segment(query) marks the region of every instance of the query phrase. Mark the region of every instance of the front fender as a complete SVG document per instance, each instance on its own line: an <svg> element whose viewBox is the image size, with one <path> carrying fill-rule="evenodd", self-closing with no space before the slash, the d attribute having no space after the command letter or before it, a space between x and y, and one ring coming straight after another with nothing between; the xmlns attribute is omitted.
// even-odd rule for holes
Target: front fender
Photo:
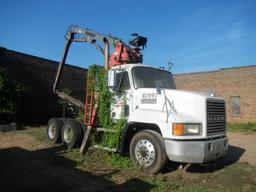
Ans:
<svg viewBox="0 0 256 192"><path fill-rule="evenodd" d="M167 116L167 114L165 112L157 110L147 109L136 109L129 117L128 122L133 122L150 123L155 124L159 126L159 128L161 124L161 127L164 122L166 122Z"/></svg>
<svg viewBox="0 0 256 192"><path fill-rule="evenodd" d="M172 138L176 137L172 135L172 124L173 122L182 123L189 123L187 122L194 123L202 123L201 120L192 115L183 113L174 113L168 114L167 118L167 113L164 111L148 109L136 109L130 116L128 120L128 122L133 122L148 123L157 125L159 127L163 137L166 138Z"/></svg>

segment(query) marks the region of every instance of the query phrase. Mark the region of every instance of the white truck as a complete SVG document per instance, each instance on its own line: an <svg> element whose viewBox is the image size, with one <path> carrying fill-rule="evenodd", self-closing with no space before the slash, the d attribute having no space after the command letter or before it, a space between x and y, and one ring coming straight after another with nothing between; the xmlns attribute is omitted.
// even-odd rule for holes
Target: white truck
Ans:
<svg viewBox="0 0 256 192"><path fill-rule="evenodd" d="M122 113L127 120L127 124L123 129L120 139L119 148L111 150L130 156L133 163L142 166L145 172L153 174L159 172L164 166L168 160L177 162L190 163L203 163L215 160L222 157L227 153L228 147L228 139L226 135L226 126L225 103L223 99L212 94L200 92L194 92L177 90L172 73L163 69L153 67L138 63L133 62L117 65L113 65L108 71L108 84L109 88L114 94L111 106L110 118L116 119L120 119ZM70 147L78 146L82 152L85 147L88 136L92 127L72 120L67 120L59 118L54 118L49 121L47 131L49 139L55 142L59 141L62 136L62 140ZM78 103L62 93L57 91L59 96L79 105ZM124 90L126 103L117 93L119 89ZM64 52L64 58L61 63L64 63L66 55Z"/></svg>

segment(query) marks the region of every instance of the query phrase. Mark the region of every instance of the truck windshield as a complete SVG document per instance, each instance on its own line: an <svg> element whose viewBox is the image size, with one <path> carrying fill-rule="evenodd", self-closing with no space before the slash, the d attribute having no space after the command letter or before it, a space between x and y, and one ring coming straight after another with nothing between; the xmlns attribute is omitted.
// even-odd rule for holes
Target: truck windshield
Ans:
<svg viewBox="0 0 256 192"><path fill-rule="evenodd" d="M133 80L135 88L158 88L174 89L176 88L175 83L173 77L171 73L160 69L146 67L138 66L132 68L132 72Z"/></svg>

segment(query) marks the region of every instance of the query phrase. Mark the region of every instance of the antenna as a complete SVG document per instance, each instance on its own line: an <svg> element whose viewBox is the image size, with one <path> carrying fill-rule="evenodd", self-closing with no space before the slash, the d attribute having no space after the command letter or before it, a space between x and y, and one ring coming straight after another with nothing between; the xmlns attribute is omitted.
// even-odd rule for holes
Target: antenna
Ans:
<svg viewBox="0 0 256 192"><path fill-rule="evenodd" d="M171 71L171 69L174 64L169 60L168 63L168 71Z"/></svg>

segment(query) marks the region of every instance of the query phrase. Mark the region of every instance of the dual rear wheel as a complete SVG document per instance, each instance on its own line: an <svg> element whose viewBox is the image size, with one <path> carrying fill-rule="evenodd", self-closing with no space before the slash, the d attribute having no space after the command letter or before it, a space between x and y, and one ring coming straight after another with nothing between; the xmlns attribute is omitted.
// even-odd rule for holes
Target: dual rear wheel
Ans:
<svg viewBox="0 0 256 192"><path fill-rule="evenodd" d="M79 122L76 121L71 119L65 119L53 118L49 120L47 128L47 133L49 140L53 142L54 144L59 143L65 143L69 149L77 147L79 147L82 141L83 132L82 127Z"/></svg>

